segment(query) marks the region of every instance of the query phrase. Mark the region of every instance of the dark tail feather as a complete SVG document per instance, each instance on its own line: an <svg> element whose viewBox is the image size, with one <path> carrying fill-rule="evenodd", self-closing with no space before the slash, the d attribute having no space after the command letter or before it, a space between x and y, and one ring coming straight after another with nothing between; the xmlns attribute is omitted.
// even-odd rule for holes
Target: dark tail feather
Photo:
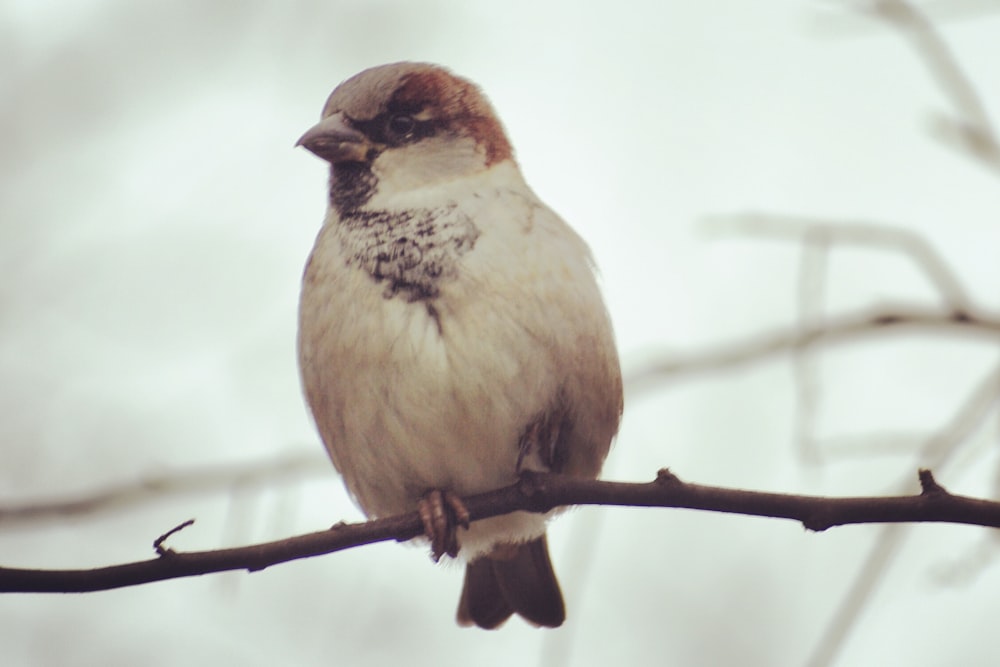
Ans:
<svg viewBox="0 0 1000 667"><path fill-rule="evenodd" d="M515 611L507 602L500 588L493 570L493 560L483 557L467 565L463 589L460 600L457 618L460 625L467 626L474 624L485 629L495 629L505 622Z"/></svg>
<svg viewBox="0 0 1000 667"><path fill-rule="evenodd" d="M549 557L545 535L524 544L501 545L490 554L468 564L457 616L461 625L475 625L488 629L495 629L515 612L536 625L546 627L558 627L565 621L565 610L562 595Z"/></svg>

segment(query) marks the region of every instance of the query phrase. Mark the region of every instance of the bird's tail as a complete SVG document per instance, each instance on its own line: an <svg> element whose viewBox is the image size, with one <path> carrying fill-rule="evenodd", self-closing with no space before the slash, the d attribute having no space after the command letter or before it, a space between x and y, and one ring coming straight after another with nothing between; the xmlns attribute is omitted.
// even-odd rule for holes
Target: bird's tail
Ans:
<svg viewBox="0 0 1000 667"><path fill-rule="evenodd" d="M561 592L549 555L545 534L527 543L497 545L491 552L467 564L465 578L457 615L458 624L465 626L474 625L487 629L497 628L515 613L535 625L545 627L558 627L565 621L565 608Z"/></svg>

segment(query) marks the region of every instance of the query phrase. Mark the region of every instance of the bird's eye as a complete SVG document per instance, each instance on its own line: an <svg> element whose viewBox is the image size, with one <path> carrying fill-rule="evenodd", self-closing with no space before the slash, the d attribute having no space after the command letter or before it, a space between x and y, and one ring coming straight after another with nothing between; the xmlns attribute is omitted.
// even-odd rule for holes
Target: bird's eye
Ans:
<svg viewBox="0 0 1000 667"><path fill-rule="evenodd" d="M391 116L388 122L388 127L391 132L397 136L404 137L410 134L414 129L416 125L416 121L412 116L404 114L398 114Z"/></svg>

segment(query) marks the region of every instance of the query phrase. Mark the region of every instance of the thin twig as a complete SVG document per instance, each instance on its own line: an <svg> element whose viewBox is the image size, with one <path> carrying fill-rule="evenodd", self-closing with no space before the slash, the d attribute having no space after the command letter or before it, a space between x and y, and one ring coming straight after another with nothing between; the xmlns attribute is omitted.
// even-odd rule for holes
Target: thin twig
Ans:
<svg viewBox="0 0 1000 667"><path fill-rule="evenodd" d="M158 537L153 543L153 548L160 557L174 553L172 549L163 546L163 543L171 536L195 523L195 519L192 518L181 523Z"/></svg>

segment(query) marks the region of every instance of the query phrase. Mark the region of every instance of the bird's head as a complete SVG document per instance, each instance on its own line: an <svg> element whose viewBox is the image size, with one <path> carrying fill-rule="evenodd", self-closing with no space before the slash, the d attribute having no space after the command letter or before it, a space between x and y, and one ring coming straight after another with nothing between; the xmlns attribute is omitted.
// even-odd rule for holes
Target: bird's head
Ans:
<svg viewBox="0 0 1000 667"><path fill-rule="evenodd" d="M429 64L404 62L370 68L346 80L335 89L325 104L320 122L304 133L297 143L332 164L331 200L337 208L359 208L377 193L397 193L449 182L481 172L501 162L512 159L512 148L489 102L476 86L441 67Z"/></svg>

